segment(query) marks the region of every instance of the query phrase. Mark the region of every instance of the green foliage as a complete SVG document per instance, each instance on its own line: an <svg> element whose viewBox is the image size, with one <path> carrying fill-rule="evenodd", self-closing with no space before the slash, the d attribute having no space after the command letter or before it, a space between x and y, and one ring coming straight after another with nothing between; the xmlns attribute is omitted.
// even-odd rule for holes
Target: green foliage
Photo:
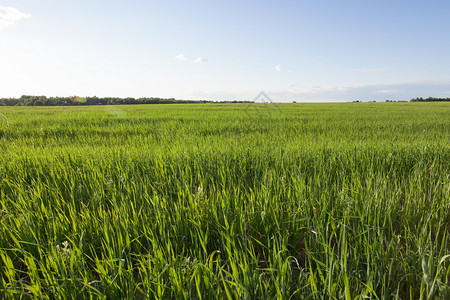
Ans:
<svg viewBox="0 0 450 300"><path fill-rule="evenodd" d="M128 98L108 97L81 97L77 96L65 97L53 97L24 95L19 98L0 98L0 106L66 106L89 105L118 105L141 104L177 104L212 103L214 101L198 100L177 100L173 98L150 98L146 97L137 99L129 97ZM233 103L247 103L244 101L233 101ZM221 101L215 103L226 103Z"/></svg>
<svg viewBox="0 0 450 300"><path fill-rule="evenodd" d="M197 299L387 299L448 299L450 292L450 167L449 105L445 103L361 103L353 104L242 104L73 107L6 107L2 110L9 118L9 127L0 127L0 295L10 298Z"/></svg>
<svg viewBox="0 0 450 300"><path fill-rule="evenodd" d="M431 97L425 98L425 99L421 97L417 97L410 100L410 102L449 102L450 100L450 98L439 98Z"/></svg>

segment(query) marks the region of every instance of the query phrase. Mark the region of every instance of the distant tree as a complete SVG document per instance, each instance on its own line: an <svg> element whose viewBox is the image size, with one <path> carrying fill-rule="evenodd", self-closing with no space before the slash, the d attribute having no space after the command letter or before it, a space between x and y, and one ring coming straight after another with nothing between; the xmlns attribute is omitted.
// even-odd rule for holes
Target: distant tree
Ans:
<svg viewBox="0 0 450 300"><path fill-rule="evenodd" d="M425 99L422 98L422 97L418 97L410 100L410 102L441 102L446 101L446 102L450 101L450 98L439 98L429 97Z"/></svg>

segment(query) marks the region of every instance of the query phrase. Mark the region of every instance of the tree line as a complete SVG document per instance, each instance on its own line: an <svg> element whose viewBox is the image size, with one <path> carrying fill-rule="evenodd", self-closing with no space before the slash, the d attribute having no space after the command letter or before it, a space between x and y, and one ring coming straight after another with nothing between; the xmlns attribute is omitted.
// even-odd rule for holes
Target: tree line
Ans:
<svg viewBox="0 0 450 300"><path fill-rule="evenodd" d="M77 96L63 97L54 97L38 96L24 95L19 98L0 98L0 106L66 106L89 105L115 105L128 104L126 105L135 104L169 104L192 103L223 103L227 101L188 100L179 100L172 98L157 98L153 97L149 98L146 97L142 98L135 98L127 97L129 98L109 97L81 97ZM243 103L247 101L231 101L231 103Z"/></svg>
<svg viewBox="0 0 450 300"><path fill-rule="evenodd" d="M435 102L450 101L450 98L438 98L430 97L426 98L418 97L419 98L414 98L409 101L412 102Z"/></svg>

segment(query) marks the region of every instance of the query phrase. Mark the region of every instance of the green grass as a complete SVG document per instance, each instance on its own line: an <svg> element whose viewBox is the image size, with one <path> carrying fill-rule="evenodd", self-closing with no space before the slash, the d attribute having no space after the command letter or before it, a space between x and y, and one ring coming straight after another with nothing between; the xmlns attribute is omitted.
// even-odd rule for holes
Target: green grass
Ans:
<svg viewBox="0 0 450 300"><path fill-rule="evenodd" d="M0 295L10 298L78 299L82 298L247 299L392 299L449 299L450 290L450 105L445 103L352 103L348 104L289 104L265 105L231 104L74 107L5 107L0 110L10 121L0 123Z"/></svg>

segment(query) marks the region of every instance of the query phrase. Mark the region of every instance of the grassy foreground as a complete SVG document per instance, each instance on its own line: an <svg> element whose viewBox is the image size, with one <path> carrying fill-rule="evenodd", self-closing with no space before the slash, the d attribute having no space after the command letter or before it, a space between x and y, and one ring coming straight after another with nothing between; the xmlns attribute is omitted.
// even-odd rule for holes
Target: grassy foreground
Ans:
<svg viewBox="0 0 450 300"><path fill-rule="evenodd" d="M88 298L129 299L155 298L166 299L392 299L449 299L450 293L450 103L351 103L347 104L208 105L172 105L81 107L2 108L10 123L0 120L0 294L9 298L78 299Z"/></svg>

